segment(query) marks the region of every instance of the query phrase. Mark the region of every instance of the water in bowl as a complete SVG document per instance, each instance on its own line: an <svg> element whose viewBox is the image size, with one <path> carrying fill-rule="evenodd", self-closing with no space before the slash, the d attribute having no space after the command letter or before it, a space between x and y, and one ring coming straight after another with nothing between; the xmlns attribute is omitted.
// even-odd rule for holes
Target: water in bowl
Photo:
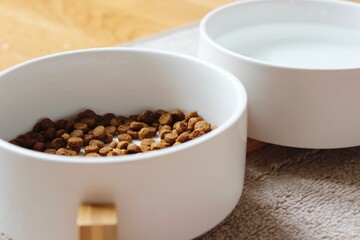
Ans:
<svg viewBox="0 0 360 240"><path fill-rule="evenodd" d="M325 69L360 68L360 30L322 24L304 23L277 23L279 24L258 25L235 30L220 36L216 41L221 45L230 50L245 56L266 62L281 66L298 68Z"/></svg>

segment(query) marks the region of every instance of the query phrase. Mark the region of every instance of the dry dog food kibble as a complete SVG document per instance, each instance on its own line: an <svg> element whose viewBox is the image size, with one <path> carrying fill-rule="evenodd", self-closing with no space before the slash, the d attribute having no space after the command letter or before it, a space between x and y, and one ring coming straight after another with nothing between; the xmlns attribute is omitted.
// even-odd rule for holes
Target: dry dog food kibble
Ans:
<svg viewBox="0 0 360 240"><path fill-rule="evenodd" d="M104 126L98 126L93 130L93 134L94 138L99 139L103 139L106 135L106 130Z"/></svg>
<svg viewBox="0 0 360 240"><path fill-rule="evenodd" d="M154 111L146 110L139 114L126 117L121 115L117 116L112 113L108 113L100 115L89 109L78 114L77 118L71 119L61 119L55 122L48 118L43 119L34 125L32 131L18 136L17 138L9 141L14 144L26 148L46 153L67 156L107 157L141 153L165 148L178 145L208 133L212 128L211 124L203 119L197 112L193 112L185 113L178 109L170 111L160 110Z"/></svg>

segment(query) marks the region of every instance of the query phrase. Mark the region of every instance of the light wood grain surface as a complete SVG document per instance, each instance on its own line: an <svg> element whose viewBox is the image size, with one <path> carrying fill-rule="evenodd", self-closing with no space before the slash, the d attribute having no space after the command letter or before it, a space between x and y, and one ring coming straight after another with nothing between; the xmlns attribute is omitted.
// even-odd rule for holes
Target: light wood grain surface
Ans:
<svg viewBox="0 0 360 240"><path fill-rule="evenodd" d="M52 53L74 49L108 46L114 45L198 20L213 8L231 1L232 0L74 0L1 0L0 5L0 71L20 62L36 57Z"/></svg>
<svg viewBox="0 0 360 240"><path fill-rule="evenodd" d="M97 205L85 204L80 206L78 211L77 218L78 240L117 240L117 226L118 222L117 213L115 206L110 204Z"/></svg>

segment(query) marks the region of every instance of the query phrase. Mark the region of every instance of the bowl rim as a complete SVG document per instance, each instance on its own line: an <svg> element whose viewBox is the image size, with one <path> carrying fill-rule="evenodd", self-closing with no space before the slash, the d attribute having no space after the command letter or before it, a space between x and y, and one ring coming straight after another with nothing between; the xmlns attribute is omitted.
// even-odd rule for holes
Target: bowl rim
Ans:
<svg viewBox="0 0 360 240"><path fill-rule="evenodd" d="M44 56L26 61L11 67L1 72L0 73L0 79L8 73L15 71L20 68L30 65L34 63L50 59L78 54L104 52L126 52L141 53L165 56L172 58L179 58L185 61L189 61L195 64L199 64L206 68L210 68L225 76L225 79L233 85L233 89L237 92L240 100L237 105L235 110L225 122L210 132L198 138L174 147L167 148L136 155L113 156L113 157L98 158L69 156L61 156L39 152L14 145L5 140L0 137L0 147L14 154L17 154L33 160L39 160L62 163L75 164L105 164L129 162L147 160L173 154L181 151L185 151L188 149L212 139L221 134L236 123L247 111L247 94L244 87L236 77L231 73L222 68L194 57L182 54L160 50L142 48L126 47L107 47L105 48L92 48L62 52Z"/></svg>
<svg viewBox="0 0 360 240"><path fill-rule="evenodd" d="M360 70L360 64L359 67L355 67L329 68L312 68L292 67L273 64L269 62L260 60L243 55L230 50L217 43L213 38L209 36L207 29L209 21L217 18L217 14L228 9L239 6L253 3L274 1L272 2L287 2L290 0L242 0L244 1L235 2L224 5L211 11L202 18L199 25L199 32L201 37L213 47L218 50L238 59L251 63L258 66L269 67L274 69L283 70L294 70L312 72L336 72ZM328 0L291 0L297 2L316 2L330 4L341 5L345 5L356 8L360 11L360 3L352 2L348 1Z"/></svg>

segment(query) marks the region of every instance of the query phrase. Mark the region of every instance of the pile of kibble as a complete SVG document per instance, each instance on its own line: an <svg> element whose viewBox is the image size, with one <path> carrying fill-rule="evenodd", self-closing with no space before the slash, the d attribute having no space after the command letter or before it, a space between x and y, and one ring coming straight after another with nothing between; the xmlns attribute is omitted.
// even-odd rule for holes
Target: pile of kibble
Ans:
<svg viewBox="0 0 360 240"><path fill-rule="evenodd" d="M203 119L197 112L190 112L186 114L178 109L169 112L162 110L153 111L147 110L138 115L133 115L128 117L122 116L117 116L112 113L100 115L91 110L86 110L78 114L76 118L72 119L62 119L55 122L46 117L34 125L32 131L21 135L10 142L16 145L37 151L53 154L69 156L86 156L90 157L113 156L140 153L174 146L196 138L205 134L211 130L211 124ZM136 140L137 144L132 140Z"/></svg>

